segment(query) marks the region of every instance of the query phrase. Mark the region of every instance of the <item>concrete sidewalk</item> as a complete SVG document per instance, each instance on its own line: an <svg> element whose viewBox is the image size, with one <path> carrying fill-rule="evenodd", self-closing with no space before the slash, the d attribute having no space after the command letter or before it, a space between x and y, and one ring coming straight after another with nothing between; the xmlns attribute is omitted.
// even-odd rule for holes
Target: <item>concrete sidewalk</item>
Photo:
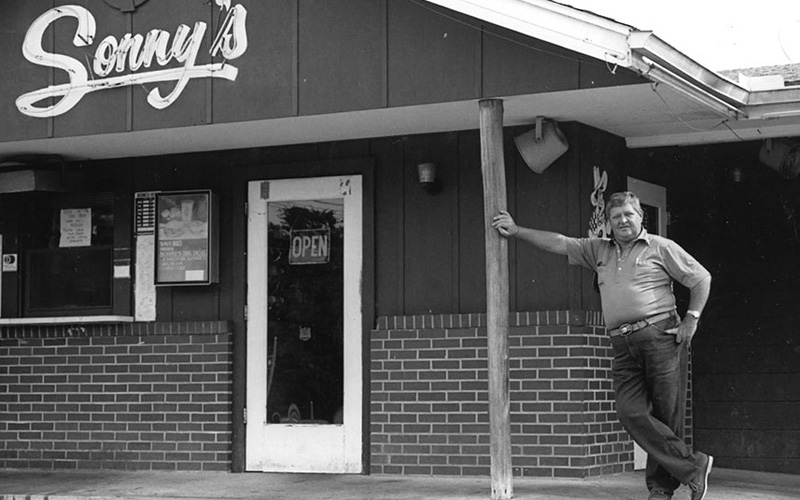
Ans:
<svg viewBox="0 0 800 500"><path fill-rule="evenodd" d="M206 472L167 472L65 471L0 469L0 500L288 500L369 499L392 500L490 499L490 478L461 478L439 477L328 475ZM647 496L642 471L587 479L514 479L514 498L521 500L612 500L645 500ZM712 471L707 500L800 500L800 476L759 473L720 469ZM675 494L675 500L689 499L689 490L684 487Z"/></svg>

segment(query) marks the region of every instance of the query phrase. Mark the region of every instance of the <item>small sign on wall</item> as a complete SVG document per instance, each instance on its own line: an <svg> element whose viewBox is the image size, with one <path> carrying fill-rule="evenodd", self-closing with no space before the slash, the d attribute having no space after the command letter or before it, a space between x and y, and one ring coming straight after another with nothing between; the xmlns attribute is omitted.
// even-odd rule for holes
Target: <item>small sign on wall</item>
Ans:
<svg viewBox="0 0 800 500"><path fill-rule="evenodd" d="M195 191L162 192L156 194L156 242L155 246L156 262L155 285L175 285L210 284L218 280L217 249L216 209L211 191Z"/></svg>
<svg viewBox="0 0 800 500"><path fill-rule="evenodd" d="M2 272L18 272L18 261L17 254L3 254L2 259Z"/></svg>

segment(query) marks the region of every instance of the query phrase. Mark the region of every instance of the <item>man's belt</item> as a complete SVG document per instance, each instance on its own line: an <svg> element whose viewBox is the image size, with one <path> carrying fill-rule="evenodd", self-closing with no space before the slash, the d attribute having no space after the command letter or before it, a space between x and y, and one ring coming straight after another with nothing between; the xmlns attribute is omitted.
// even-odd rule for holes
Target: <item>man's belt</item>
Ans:
<svg viewBox="0 0 800 500"><path fill-rule="evenodd" d="M641 320L633 323L627 323L609 331L610 338L621 335L626 336L650 325L669 318L675 314L674 310L669 312L661 313Z"/></svg>

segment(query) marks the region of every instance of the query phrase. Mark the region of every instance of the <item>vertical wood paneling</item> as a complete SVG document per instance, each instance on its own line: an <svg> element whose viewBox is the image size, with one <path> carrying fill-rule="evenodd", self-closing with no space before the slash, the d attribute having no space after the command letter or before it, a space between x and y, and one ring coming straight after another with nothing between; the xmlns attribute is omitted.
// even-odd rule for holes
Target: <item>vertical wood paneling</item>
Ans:
<svg viewBox="0 0 800 500"><path fill-rule="evenodd" d="M405 188L404 161L403 157L405 138L385 138L371 141L371 154L376 160L375 189L375 224L376 296L375 306L377 316L399 314L404 309L404 266Z"/></svg>
<svg viewBox="0 0 800 500"><path fill-rule="evenodd" d="M130 89L126 87L93 92L84 96L79 103L68 112L53 119L54 135L61 137L67 136L125 132L128 124L130 97ZM132 16L109 6L103 2L85 0L79 3L88 9L95 18L97 29L94 44L84 48L76 48L73 44L77 23L72 19L68 20L64 19L58 21L54 26L56 53L67 55L85 63L91 78L98 78L93 72L91 65L97 45L110 34L119 40L124 33L131 32ZM56 84L66 83L65 74L62 70L56 70ZM58 0L58 4L74 4L77 2L66 0ZM108 77L119 76L114 70Z"/></svg>
<svg viewBox="0 0 800 500"><path fill-rule="evenodd" d="M6 76L0 79L0 138L5 141L43 138L48 136L49 119L34 118L24 115L17 110L15 100L23 94L47 87L51 82L52 70L32 64L22 56L22 45L27 29L37 17L53 6L53 1L45 1L29 2L13 2L13 8L8 8L9 2L4 2L0 19L0 49ZM48 30L42 41L43 48L47 51L52 51L52 30ZM47 105L47 102L38 104L42 106Z"/></svg>
<svg viewBox="0 0 800 500"><path fill-rule="evenodd" d="M0 235L2 235L2 245L0 253L5 254L17 254L18 264L18 269L22 269L19 263L20 253L19 240L20 226L20 206L17 196L11 196L5 195L0 200L0 210L4 214L0 222ZM16 272L0 272L0 285L2 289L0 296L0 317L14 317L19 315L20 305L20 271Z"/></svg>
<svg viewBox="0 0 800 500"><path fill-rule="evenodd" d="M459 133L459 149L458 153L459 175L458 219L459 223L458 239L459 247L458 257L459 261L459 288L458 292L459 304L456 310L460 312L475 312L486 311L486 285L484 239L484 223L481 167L480 138L477 131ZM478 113L477 104L474 111Z"/></svg>
<svg viewBox="0 0 800 500"><path fill-rule="evenodd" d="M290 116L297 112L292 99L297 87L296 73L296 6L294 1L247 2L247 21L248 49L241 57L229 62L240 70L235 81L213 79L213 121L217 123ZM218 16L214 15L214 34L217 30Z"/></svg>
<svg viewBox="0 0 800 500"><path fill-rule="evenodd" d="M299 0L299 112L305 115L382 107L384 82L382 76L385 53L384 35L384 4L382 0Z"/></svg>
<svg viewBox="0 0 800 500"><path fill-rule="evenodd" d="M230 276L224 276L220 274L220 283L203 286L178 286L172 287L172 321L207 320L219 318L221 294L221 289ZM211 189L219 194L219 188L225 175L213 160L214 156L204 154L180 155L173 159L173 166L176 183L181 186L180 190L197 189ZM221 241L233 237L229 230L231 224L219 224L216 237ZM217 196L216 203L221 200ZM220 267L229 267L224 264Z"/></svg>
<svg viewBox="0 0 800 500"><path fill-rule="evenodd" d="M405 145L404 166L405 184L404 231L405 239L404 300L406 313L413 314L446 312L450 310L454 300L452 296L453 264L451 258L452 243L458 228L453 212L457 204L457 185L457 133L407 137ZM439 194L431 195L423 190L418 182L417 163L432 161L437 164L437 177L442 185Z"/></svg>
<svg viewBox="0 0 800 500"><path fill-rule="evenodd" d="M490 25L485 27L483 36L484 54L482 63L483 71L483 95L487 97L492 96L517 95L577 89L579 85L579 62L573 53L562 48L494 26Z"/></svg>
<svg viewBox="0 0 800 500"><path fill-rule="evenodd" d="M396 106L470 99L479 97L476 88L480 78L480 30L473 26L468 26L456 19L454 13L411 2L389 2L388 21L389 94L388 101L390 106Z"/></svg>
<svg viewBox="0 0 800 500"><path fill-rule="evenodd" d="M124 162L112 162L116 168L119 168L118 175L114 183L114 218L115 218L113 239L114 253L114 265L127 265L129 270L129 278L113 278L113 314L132 316L134 312L132 287L135 270L133 234L129 223L124 223L131 220L130 216L133 212L132 177L133 171L131 167L133 162L129 160Z"/></svg>
<svg viewBox="0 0 800 500"><path fill-rule="evenodd" d="M28 118L17 111L13 100L24 92L46 87L53 80L64 81L65 72L36 66L23 59L20 50L26 27L53 3L49 2L10 2L0 19L0 38L5 64L16 77L0 81L0 114L6 118L0 124L0 139L7 141L48 137L110 133L244 121L471 99L487 95L500 96L636 83L642 81L630 72L583 59L576 54L478 21L424 2L376 0L288 0L281 2L240 1L247 9L248 50L231 63L240 69L236 81L204 78L190 80L180 96L168 107L158 111L145 102L149 91L158 88L163 96L175 89L175 82L139 85L90 93L66 114L54 119ZM98 32L92 47L73 48L70 35L75 20L62 20L46 32L45 47L57 39L57 51L90 61L98 44L108 34L118 39L127 32L144 34L153 29L164 29L172 38L178 25L204 21L208 27L196 64L212 62L208 49L218 27L220 10L214 2L183 0L144 3L132 14L123 14L100 0L82 0L97 19Z"/></svg>
<svg viewBox="0 0 800 500"><path fill-rule="evenodd" d="M342 141L319 144L317 151L317 159L322 161L329 160L352 158L361 158L368 157L370 153L370 142L365 140L351 140L349 141Z"/></svg>
<svg viewBox="0 0 800 500"><path fill-rule="evenodd" d="M570 157L562 156L540 175L529 169L521 159L517 164L517 213L513 214L517 222L523 226L566 234L568 230L567 221L567 172L570 167ZM554 310L567 307L569 294L567 262L565 257L535 249L529 245L518 243L516 249L517 309L522 311L539 310Z"/></svg>
<svg viewBox="0 0 800 500"><path fill-rule="evenodd" d="M137 86L133 86L133 129L145 130L206 124L209 86L204 79L194 79L189 81L178 98L168 108L161 110L153 108L147 101L147 94L157 87L162 97L168 95L175 87L175 81ZM211 58L208 49L213 36L211 18L216 15L216 3L193 0L171 0L167 2L150 1L145 3L137 9L133 17L133 33L141 32L145 34L152 29L162 29L171 34L170 39L171 44L176 28L183 23L193 28L195 22L202 21L208 26L204 40L194 64L199 65L211 63Z"/></svg>

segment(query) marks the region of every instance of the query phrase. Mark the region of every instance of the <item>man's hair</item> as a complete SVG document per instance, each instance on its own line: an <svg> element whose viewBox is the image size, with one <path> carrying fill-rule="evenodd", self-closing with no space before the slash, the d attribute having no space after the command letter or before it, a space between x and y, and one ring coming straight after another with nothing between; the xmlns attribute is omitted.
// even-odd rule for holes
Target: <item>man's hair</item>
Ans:
<svg viewBox="0 0 800 500"><path fill-rule="evenodd" d="M611 208L624 206L629 203L635 211L643 218L643 211L641 207L639 198L632 192L628 191L623 192L613 193L606 204L605 211L606 218L609 219L609 213Z"/></svg>

